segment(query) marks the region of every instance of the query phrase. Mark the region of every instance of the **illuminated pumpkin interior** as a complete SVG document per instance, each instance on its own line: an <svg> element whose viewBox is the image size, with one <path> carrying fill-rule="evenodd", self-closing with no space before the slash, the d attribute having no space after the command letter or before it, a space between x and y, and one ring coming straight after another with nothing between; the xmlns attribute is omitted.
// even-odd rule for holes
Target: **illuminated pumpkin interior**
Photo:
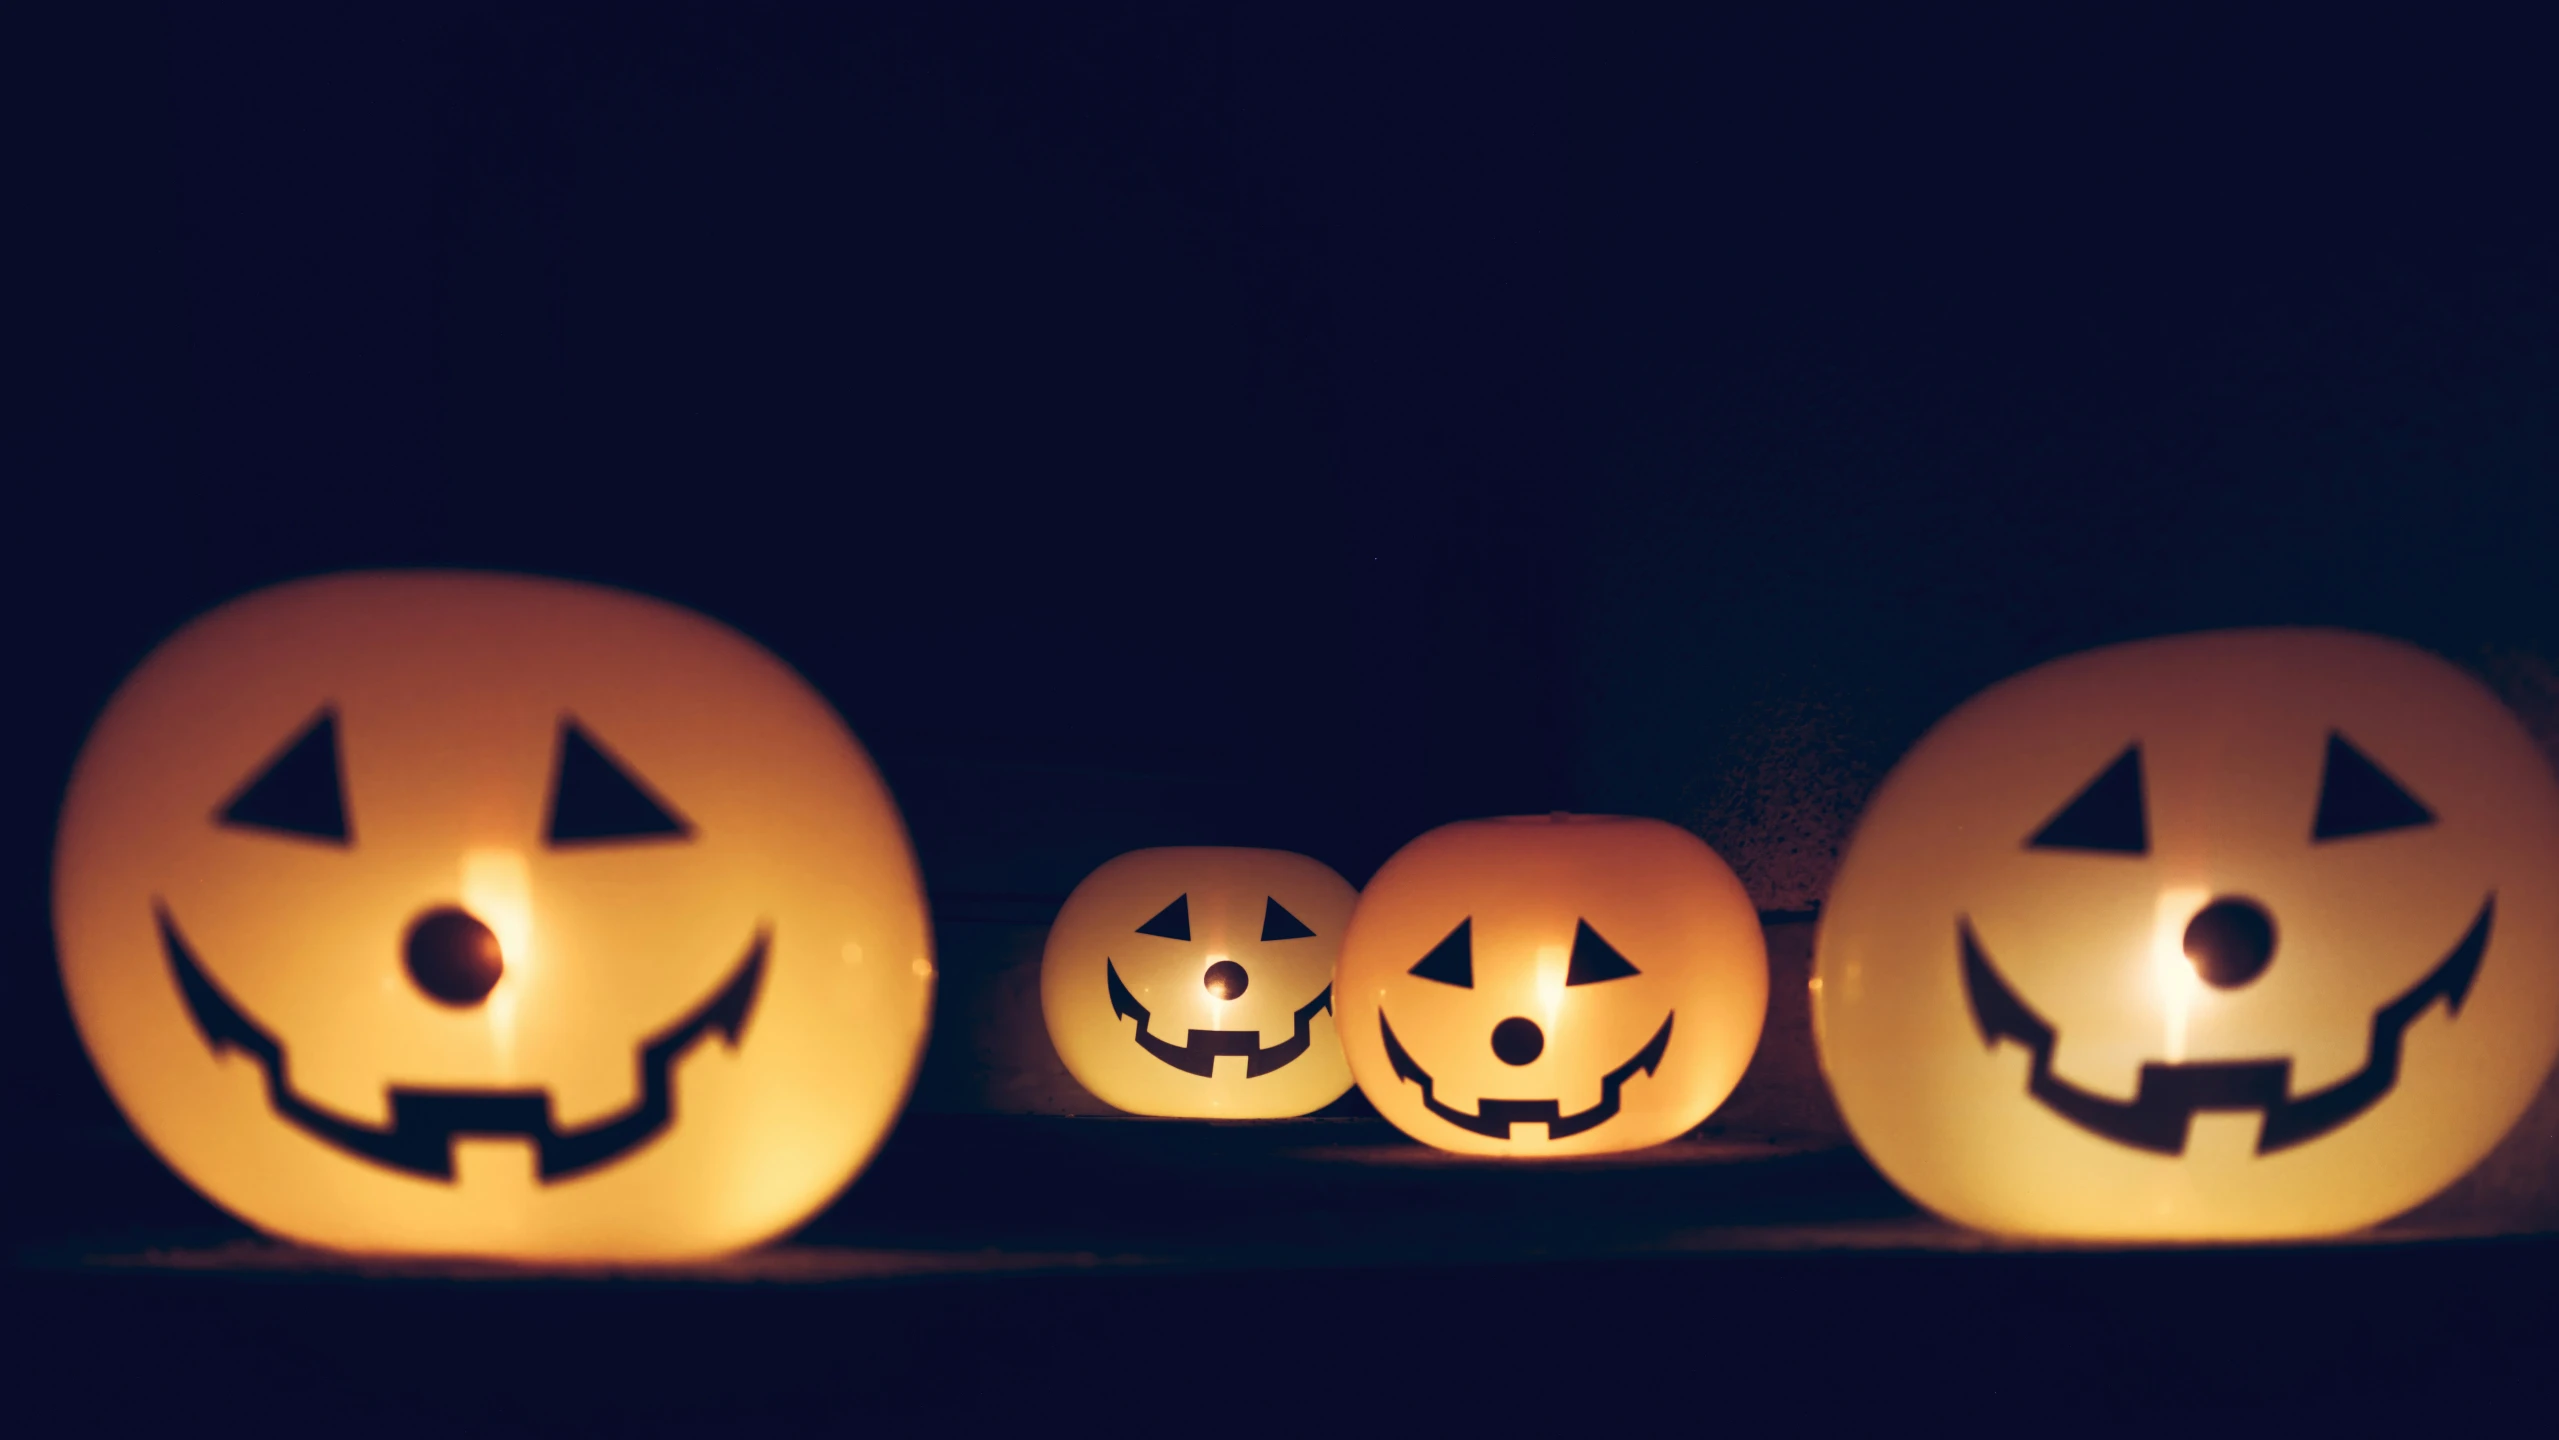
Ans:
<svg viewBox="0 0 2559 1440"><path fill-rule="evenodd" d="M1040 999L1050 1041L1075 1080L1121 1111L1164 1116L1267 1118L1306 1114L1340 1097L1351 1085L1332 1014L1333 970L1356 891L1327 866L1302 855L1257 849L1195 847L1142 850L1110 860L1077 886L1048 933L1041 966Z"/></svg>
<svg viewBox="0 0 2559 1440"><path fill-rule="evenodd" d="M2330 1234L2389 1218L2453 1183L2493 1147L2539 1089L2559 1043L2559 785L2517 719L2476 681L2413 646L2345 632L2262 630L2148 640L2058 660L1991 688L1942 721L1895 770L1861 820L1822 922L1814 1007L1823 1062L1852 1133L1888 1176L1932 1210L1984 1229L2067 1237L2244 1238Z"/></svg>
<svg viewBox="0 0 2559 1440"><path fill-rule="evenodd" d="M1342 959L1336 997L1353 1073L1373 1105L1407 1134L1444 1150L1513 1157L1602 1153L1657 1145L1697 1126L1730 1094L1755 1050L1767 1006L1767 963L1757 915L1728 867L1694 836L1657 820L1559 815L1464 822L1425 833L1391 858L1361 897Z"/></svg>
<svg viewBox="0 0 2559 1440"><path fill-rule="evenodd" d="M867 1161L902 1103L923 1045L934 974L919 885L899 816L861 749L827 705L776 659L736 634L674 606L567 582L431 573L339 576L264 590L202 617L160 647L120 689L83 749L60 825L54 881L63 975L83 1041L125 1115L169 1164L212 1199L265 1231L353 1251L593 1259L669 1258L735 1250L787 1229L828 1200Z"/></svg>

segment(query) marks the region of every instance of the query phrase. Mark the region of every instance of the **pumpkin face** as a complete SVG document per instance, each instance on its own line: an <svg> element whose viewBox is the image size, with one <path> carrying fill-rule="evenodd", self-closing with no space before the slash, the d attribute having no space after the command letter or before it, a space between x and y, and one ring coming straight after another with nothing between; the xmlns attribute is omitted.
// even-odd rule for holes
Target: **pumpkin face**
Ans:
<svg viewBox="0 0 2559 1440"><path fill-rule="evenodd" d="M1767 1007L1767 961L1756 913L1731 869L1694 835L1658 820L1562 815L1459 822L1425 833L1390 858L1358 902L1335 987L1351 1071L1372 1103L1406 1133L1442 1149L1482 1155L1551 1156L1601 1153L1660 1144L1698 1125L1731 1093L1754 1052Z"/></svg>
<svg viewBox="0 0 2559 1440"><path fill-rule="evenodd" d="M2559 787L2520 723L2481 686L2445 662L2400 643L2342 632L2264 629L2137 642L2059 660L1994 686L1947 717L1898 765L1860 822L1822 919L1813 1004L1822 1060L1851 1131L1885 1173L1921 1203L1977 1228L2059 1236L2233 1238L2329 1234L2381 1220L2426 1199L2477 1163L2523 1110L2559 1048Z"/></svg>
<svg viewBox="0 0 2559 1440"><path fill-rule="evenodd" d="M774 656L700 615L626 593L557 581L450 572L330 576L258 592L197 619L155 651L117 691L78 758L57 837L53 900L62 974L84 1044L123 1112L164 1160L211 1198L269 1233L346 1250L598 1259L697 1257L760 1242L809 1216L866 1163L902 1104L926 1035L933 972L920 886L899 815L859 746L824 702Z"/></svg>
<svg viewBox="0 0 2559 1440"><path fill-rule="evenodd" d="M1133 1114L1265 1119L1306 1114L1338 1098L1351 1088L1332 1013L1333 967L1356 893L1336 872L1307 856L1256 848L1190 847L1141 850L1112 859L1077 885L1052 927L1042 959L1042 1006L1052 1043L1073 1077L1105 1102Z"/></svg>

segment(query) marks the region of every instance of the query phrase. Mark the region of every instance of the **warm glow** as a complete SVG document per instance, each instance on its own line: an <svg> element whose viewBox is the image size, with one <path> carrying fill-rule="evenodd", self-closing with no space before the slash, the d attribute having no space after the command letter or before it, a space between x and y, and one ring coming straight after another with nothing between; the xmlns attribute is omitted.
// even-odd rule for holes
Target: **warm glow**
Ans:
<svg viewBox="0 0 2559 1440"><path fill-rule="evenodd" d="M1731 1093L1755 1050L1766 1009L1768 973L1758 917L1730 868L1694 835L1663 822L1625 817L1553 815L1455 823L1420 836L1390 859L1358 902L1339 966L1343 1043L1361 1090L1399 1129L1443 1150L1520 1158L1595 1154L1655 1145L1697 1126Z"/></svg>
<svg viewBox="0 0 2559 1440"><path fill-rule="evenodd" d="M462 858L459 887L463 906L493 930L500 941L508 973L500 983L502 989L509 980L521 980L535 966L534 925L529 866L521 850L482 848L466 851Z"/></svg>
<svg viewBox="0 0 2559 1440"><path fill-rule="evenodd" d="M1559 1022L1564 1002L1570 950L1562 944L1541 946L1536 950L1533 992L1539 1001L1542 1018L1550 1029Z"/></svg>
<svg viewBox="0 0 2559 1440"><path fill-rule="evenodd" d="M497 1078L511 1082L517 1078L515 1035L517 1002L536 965L529 865L520 850L480 847L463 853L459 889L462 906L497 934L506 969L484 1002L496 1050Z"/></svg>
<svg viewBox="0 0 2559 1440"><path fill-rule="evenodd" d="M1917 1202L1985 1230L2082 1239L2257 1239L2334 1234L2388 1219L2447 1187L2486 1155L2531 1101L2559 1050L2559 784L2523 726L2484 687L2445 661L2395 641L2337 631L2256 629L2137 642L2061 659L1991 687L1940 722L1895 768L1860 821L1822 914L1812 998L1823 1066L1846 1122L1873 1162Z"/></svg>
<svg viewBox="0 0 2559 1440"><path fill-rule="evenodd" d="M2158 989L2163 1025L2161 1059L2177 1064L2187 1060L2188 1017L2203 987L2182 945L2186 924L2211 898L2209 890L2198 887L2169 887L2159 895L2149 950L2152 974Z"/></svg>
<svg viewBox="0 0 2559 1440"><path fill-rule="evenodd" d="M1141 850L1117 857L1087 876L1069 897L1049 933L1041 970L1042 1009L1050 1040L1072 1077L1101 1100L1130 1113L1179 1117L1272 1118L1307 1114L1342 1096L1352 1084L1334 1029L1332 972L1356 892L1330 868L1304 855L1257 849L1196 847Z"/></svg>
<svg viewBox="0 0 2559 1440"><path fill-rule="evenodd" d="M276 586L197 619L153 653L119 689L78 758L56 845L53 905L63 980L87 1052L135 1130L188 1182L241 1218L280 1238L347 1251L622 1262L704 1257L760 1243L802 1222L857 1173L884 1138L921 1057L931 999L930 932L902 821L856 740L808 685L751 641L686 610L594 586L486 574L351 574ZM916 955L911 967L864 965L864 955Z"/></svg>

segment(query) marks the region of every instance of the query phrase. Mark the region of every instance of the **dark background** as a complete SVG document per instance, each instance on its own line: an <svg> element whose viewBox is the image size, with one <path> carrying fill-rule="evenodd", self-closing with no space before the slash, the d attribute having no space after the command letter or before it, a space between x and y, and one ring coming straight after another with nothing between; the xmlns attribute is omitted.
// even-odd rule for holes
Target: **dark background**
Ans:
<svg viewBox="0 0 2559 1440"><path fill-rule="evenodd" d="M1845 814L1934 715L2000 675L2074 648L2168 630L2267 622L2340 623L2412 638L2461 659L2559 656L2559 271L2548 221L2550 90L2529 35L2282 16L1688 21L1556 7L453 5L95 11L22 55L68 82L36 91L18 207L32 447L13 463L7 1009L12 1119L32 1153L116 1120L81 1060L50 964L43 880L52 817L78 740L123 673L187 617L261 584L340 567L429 564L535 569L662 594L738 626L803 670L870 746L908 814L939 914L1037 913L1105 857L1145 843L1245 843L1307 850L1359 883L1405 838L1463 816L1563 808L1653 813L1697 826L1734 858L1766 910L1813 909Z"/></svg>

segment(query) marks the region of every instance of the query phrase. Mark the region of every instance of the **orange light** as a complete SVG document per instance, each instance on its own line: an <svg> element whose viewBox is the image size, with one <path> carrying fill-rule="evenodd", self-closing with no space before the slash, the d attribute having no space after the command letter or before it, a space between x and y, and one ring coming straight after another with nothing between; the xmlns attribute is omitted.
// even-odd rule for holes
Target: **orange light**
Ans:
<svg viewBox="0 0 2559 1440"><path fill-rule="evenodd" d="M1656 1145L1697 1126L1731 1093L1753 1054L1765 1016L1768 984L1764 942L1755 911L1731 869L1694 835L1658 820L1557 815L1462 822L1427 832L1390 858L1358 902L1340 963L1337 993L1344 1046L1360 1088L1389 1120L1420 1140L1456 1152L1517 1157L1600 1153Z"/></svg>
<svg viewBox="0 0 2559 1440"><path fill-rule="evenodd" d="M1823 914L1812 1001L1822 1061L1849 1127L1877 1165L1912 1197L1948 1217L1986 1230L2077 1238L2241 1239L2336 1234L2414 1207L2474 1166L2524 1111L2559 1051L2559 785L2522 725L2483 687L2444 661L2396 641L2330 630L2252 630L2143 641L2066 657L1993 686L1936 725L1892 772L1860 821Z"/></svg>
<svg viewBox="0 0 2559 1440"><path fill-rule="evenodd" d="M825 702L773 655L700 615L634 595L564 582L486 574L349 574L270 588L200 617L155 651L117 691L79 756L57 837L53 903L63 978L85 1046L126 1117L165 1160L205 1194L266 1232L351 1251L615 1260L697 1257L755 1244L802 1221L854 1175L885 1137L920 1059L932 993L929 928L902 821L861 748Z"/></svg>
<svg viewBox="0 0 2559 1440"><path fill-rule="evenodd" d="M1307 856L1257 848L1190 847L1138 850L1106 862L1075 888L1050 931L1042 965L1042 1007L1051 1041L1072 1076L1100 1099L1132 1114L1266 1119L1306 1114L1342 1096L1352 1083L1336 1035L1331 1001L1334 962L1356 893L1336 872Z"/></svg>

